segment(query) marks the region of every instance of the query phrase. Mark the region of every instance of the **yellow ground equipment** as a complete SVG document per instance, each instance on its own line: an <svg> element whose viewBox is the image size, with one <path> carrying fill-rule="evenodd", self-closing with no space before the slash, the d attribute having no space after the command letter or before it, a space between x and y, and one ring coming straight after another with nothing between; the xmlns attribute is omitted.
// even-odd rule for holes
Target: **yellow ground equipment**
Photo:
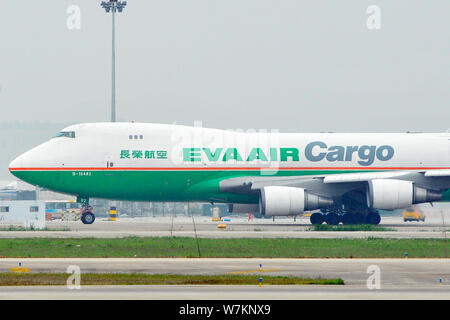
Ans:
<svg viewBox="0 0 450 320"><path fill-rule="evenodd" d="M64 221L78 221L80 218L80 210L78 209L71 209L67 210L61 211L60 216L61 220Z"/></svg>
<svg viewBox="0 0 450 320"><path fill-rule="evenodd" d="M16 273L22 273L26 272L28 273L31 271L27 268L22 267L22 265L20 261L19 263L19 267L17 268L9 268L10 271Z"/></svg>
<svg viewBox="0 0 450 320"><path fill-rule="evenodd" d="M69 221L79 220L80 216L80 204L77 203L76 200L72 200L45 200L46 206L46 220L50 221L51 220L59 219Z"/></svg>
<svg viewBox="0 0 450 320"><path fill-rule="evenodd" d="M415 221L419 222L420 221L425 221L425 216L424 214L419 208L415 207L408 207L410 208L406 208L403 212L403 218L404 222Z"/></svg>
<svg viewBox="0 0 450 320"><path fill-rule="evenodd" d="M112 221L116 221L117 219L117 212L116 207L112 206L111 208L110 206L110 216L109 220Z"/></svg>

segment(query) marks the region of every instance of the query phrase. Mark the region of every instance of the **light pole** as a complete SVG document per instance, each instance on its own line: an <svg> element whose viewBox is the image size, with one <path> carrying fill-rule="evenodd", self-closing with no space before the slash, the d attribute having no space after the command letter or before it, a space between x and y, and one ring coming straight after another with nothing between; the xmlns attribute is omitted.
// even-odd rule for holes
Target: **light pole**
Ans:
<svg viewBox="0 0 450 320"><path fill-rule="evenodd" d="M110 0L101 2L101 7L104 8L107 13L112 12L112 80L111 103L111 122L116 122L116 108L115 85L115 14L118 10L119 13L122 12L126 5L127 5L127 1Z"/></svg>

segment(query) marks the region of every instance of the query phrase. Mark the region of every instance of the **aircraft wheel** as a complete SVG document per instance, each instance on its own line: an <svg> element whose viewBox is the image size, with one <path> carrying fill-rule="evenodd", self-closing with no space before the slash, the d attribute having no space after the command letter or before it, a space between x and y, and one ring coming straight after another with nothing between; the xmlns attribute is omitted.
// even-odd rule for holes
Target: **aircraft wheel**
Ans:
<svg viewBox="0 0 450 320"><path fill-rule="evenodd" d="M377 213L369 213L366 218L366 222L369 224L377 225L381 222L381 218L379 214Z"/></svg>
<svg viewBox="0 0 450 320"><path fill-rule="evenodd" d="M362 215L364 214L359 213L355 213L353 218L354 224L362 224L366 222L366 217Z"/></svg>
<svg viewBox="0 0 450 320"><path fill-rule="evenodd" d="M325 222L330 225L338 225L339 223L339 216L335 213L328 213L325 217Z"/></svg>
<svg viewBox="0 0 450 320"><path fill-rule="evenodd" d="M345 213L342 217L342 223L345 225L353 224L355 223L354 220L355 220L354 217L355 215L352 213Z"/></svg>
<svg viewBox="0 0 450 320"><path fill-rule="evenodd" d="M317 212L315 212L310 216L310 220L311 224L322 224L324 221L324 217L321 213Z"/></svg>
<svg viewBox="0 0 450 320"><path fill-rule="evenodd" d="M95 220L95 215L91 212L88 211L88 212L83 213L81 217L81 222L82 220L83 224L92 224Z"/></svg>

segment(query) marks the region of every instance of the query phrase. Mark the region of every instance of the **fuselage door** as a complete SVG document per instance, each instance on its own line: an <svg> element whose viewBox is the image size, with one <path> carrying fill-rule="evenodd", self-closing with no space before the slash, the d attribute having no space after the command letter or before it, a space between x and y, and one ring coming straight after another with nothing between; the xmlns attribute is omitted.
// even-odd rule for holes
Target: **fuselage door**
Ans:
<svg viewBox="0 0 450 320"><path fill-rule="evenodd" d="M113 158L111 154L109 153L105 155L105 166L108 168L113 168L114 166Z"/></svg>

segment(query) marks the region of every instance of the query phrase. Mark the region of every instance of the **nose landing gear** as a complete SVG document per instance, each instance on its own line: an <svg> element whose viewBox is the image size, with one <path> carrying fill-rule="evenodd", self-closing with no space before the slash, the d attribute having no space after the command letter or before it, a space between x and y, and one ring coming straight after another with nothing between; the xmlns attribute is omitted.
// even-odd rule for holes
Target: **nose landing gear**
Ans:
<svg viewBox="0 0 450 320"><path fill-rule="evenodd" d="M81 221L85 224L92 224L95 220L95 216L91 211L87 211L83 213L82 213L81 217Z"/></svg>
<svg viewBox="0 0 450 320"><path fill-rule="evenodd" d="M95 219L95 215L93 213L93 207L89 205L89 199L85 198L79 198L78 196L77 201L82 203L81 214L81 220L83 224L90 224L94 223Z"/></svg>

